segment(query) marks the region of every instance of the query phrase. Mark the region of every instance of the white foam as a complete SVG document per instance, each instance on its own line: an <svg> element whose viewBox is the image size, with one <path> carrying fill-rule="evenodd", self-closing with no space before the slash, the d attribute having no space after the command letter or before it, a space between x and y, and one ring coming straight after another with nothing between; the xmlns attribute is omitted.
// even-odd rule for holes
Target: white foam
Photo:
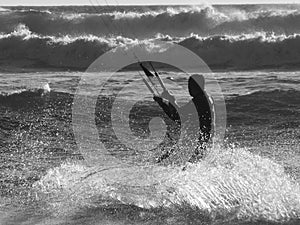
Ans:
<svg viewBox="0 0 300 225"><path fill-rule="evenodd" d="M69 163L50 170L45 177L34 185L41 198L46 198L50 206L55 202L56 213L70 214L73 210L77 211L86 206L100 207L100 205L113 207L119 204L135 205L145 209L159 208L169 210L181 208L182 211L194 209L199 210L199 215L205 213L211 218L218 217L227 218L230 214L234 219L246 220L284 221L300 217L300 186L286 174L281 166L272 161L250 153L242 149L220 149L201 162L187 165L186 170L182 170L182 167L164 167L160 166L111 168L87 167L83 165Z"/></svg>

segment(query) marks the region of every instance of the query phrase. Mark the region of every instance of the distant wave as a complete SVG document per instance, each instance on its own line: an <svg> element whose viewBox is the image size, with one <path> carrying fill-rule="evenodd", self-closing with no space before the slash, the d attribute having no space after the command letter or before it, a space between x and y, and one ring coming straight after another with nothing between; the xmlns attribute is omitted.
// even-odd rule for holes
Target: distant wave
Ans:
<svg viewBox="0 0 300 225"><path fill-rule="evenodd" d="M212 67L246 69L277 68L289 68L298 67L300 60L300 52L297 50L300 46L300 35L297 34L289 36L282 35L278 36L272 34L259 33L255 34L234 36L216 36L204 38L196 35L193 35L178 42L181 45L193 51L201 57L208 65Z"/></svg>
<svg viewBox="0 0 300 225"><path fill-rule="evenodd" d="M68 68L66 67L81 69L85 68L99 56L112 48L110 41L103 38L99 38L94 36L87 36L75 38L74 37L66 36L59 38L51 36L42 36L35 34L28 30L24 25L20 24L18 28L12 33L0 36L0 47L1 51L0 55L0 59L4 61L9 61L11 65L18 61L24 61L24 67L51 67Z"/></svg>
<svg viewBox="0 0 300 225"><path fill-rule="evenodd" d="M272 107L281 108L283 109L286 108L294 106L300 107L300 103L298 100L300 97L300 91L294 90L284 90L274 89L276 90L272 90L268 91L264 90L257 91L242 95L239 95L234 98L229 98L231 99L227 102L230 104L239 104L241 105L246 103L247 102L252 101L257 103L257 107L260 104L264 104L268 101L271 105L271 100L273 102L273 106L272 104L268 109L272 110Z"/></svg>
<svg viewBox="0 0 300 225"><path fill-rule="evenodd" d="M48 83L46 83L41 86L42 87L32 88L24 87L24 88L8 92L0 92L0 97L3 98L7 97L11 98L16 96L21 97L29 97L31 94L32 96L37 95L41 96L43 95L51 92L51 91L50 87Z"/></svg>
<svg viewBox="0 0 300 225"><path fill-rule="evenodd" d="M300 91L292 90L285 91L281 90L265 91L263 90L232 98L226 100L228 112L228 123L232 125L233 124L245 123L246 120L248 124L264 124L270 128L272 127L281 128L291 127L300 128L300 119L299 114L300 104L299 100L300 96Z"/></svg>
<svg viewBox="0 0 300 225"><path fill-rule="evenodd" d="M179 36L186 36L193 32L202 35L214 35L233 34L238 35L244 33L263 32L274 32L278 34L287 34L300 33L300 14L298 8L286 9L268 7L262 8L252 9L233 7L221 8L204 5L206 6L182 7L166 7L161 9L157 8L145 10L139 9L116 10L108 12L97 8L88 12L75 12L69 11L65 12L57 11L53 9L26 9L12 10L10 14L0 15L0 32L8 33L13 31L19 23L23 23L32 31L38 34L47 35L77 35L92 34L97 36L113 34L129 37L143 38L155 35L157 33L162 33L166 35Z"/></svg>
<svg viewBox="0 0 300 225"><path fill-rule="evenodd" d="M50 87L48 83L44 83L41 87L32 88L26 87L20 89L8 92L10 93L4 92L0 92L0 101L3 106L14 106L21 107L23 106L27 108L31 106L37 106L41 104L42 103L43 105L43 99L46 95L50 93L51 91Z"/></svg>
<svg viewBox="0 0 300 225"><path fill-rule="evenodd" d="M225 35L203 37L194 34L186 37L175 37L159 34L155 38L139 40L147 46L156 40L160 40L177 43L191 50L200 56L212 69L216 68L227 69L225 68L236 69L287 68L299 68L300 62L300 34L288 35L276 35L273 33L253 33L255 34L233 36ZM121 36L100 37L92 35L74 36L43 36L32 32L23 24L19 24L16 30L8 34L4 34L0 35L0 59L2 63L2 69L6 66L16 66L21 65L22 67L63 68L83 70L87 68L95 59L112 48L126 44L130 44L135 45L139 44L138 39L132 39Z"/></svg>
<svg viewBox="0 0 300 225"><path fill-rule="evenodd" d="M3 12L11 12L11 10L9 9L0 7L0 13Z"/></svg>

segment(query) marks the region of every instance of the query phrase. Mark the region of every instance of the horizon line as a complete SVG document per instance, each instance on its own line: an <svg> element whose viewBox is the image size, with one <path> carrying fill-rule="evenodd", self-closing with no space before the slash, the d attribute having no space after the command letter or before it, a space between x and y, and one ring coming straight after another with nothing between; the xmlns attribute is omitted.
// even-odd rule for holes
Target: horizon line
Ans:
<svg viewBox="0 0 300 225"><path fill-rule="evenodd" d="M300 3L293 2L285 3L271 3L269 2L265 3L261 3L220 3L206 4L208 3L200 4L155 4L111 4L97 4L99 5L91 4L68 4L48 5L37 5L39 4L33 5L24 5L20 4L12 5L0 5L0 7L8 7L27 6L46 6L50 7L59 6L188 6L215 5L300 5Z"/></svg>

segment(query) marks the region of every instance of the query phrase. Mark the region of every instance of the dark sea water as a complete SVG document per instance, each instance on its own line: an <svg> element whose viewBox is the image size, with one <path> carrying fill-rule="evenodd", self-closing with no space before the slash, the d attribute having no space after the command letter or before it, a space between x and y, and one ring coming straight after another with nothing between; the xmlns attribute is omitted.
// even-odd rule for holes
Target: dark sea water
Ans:
<svg viewBox="0 0 300 225"><path fill-rule="evenodd" d="M297 68L299 64L299 5L252 5L247 6L98 7L4 7L0 9L0 216L0 225L54 225L171 224L300 224L300 73ZM227 126L223 145L211 148L203 160L193 164L187 162L190 148L176 149L168 160L158 163L157 159L166 151L163 144L149 151L147 145L154 144L146 142L132 149L126 148L116 135L118 129L129 125L120 118L110 116L116 100L122 104L134 104L129 116L132 142L137 138L148 138L153 117L162 117L168 126L172 124L152 99L151 95L134 70L118 72L103 85L109 75L103 72L93 74L93 83L81 84L84 71L101 54L119 45L136 44L141 40L146 46L156 39L177 43L195 52L212 68L213 72L205 75L208 86L217 80L225 99L227 115ZM90 136L90 127L84 112L89 109L84 100L91 96L97 96L93 120L97 128L95 138L84 141L85 148L90 151L100 140L109 156L97 164L87 162L85 153L80 149L75 130L79 126L83 136ZM189 101L186 74L160 67L161 76L180 104ZM82 124L74 119L74 99L78 98L77 91L80 83L82 88L81 104L76 106L81 113ZM166 137L162 142L167 146L172 143ZM117 159L110 164L110 157Z"/></svg>

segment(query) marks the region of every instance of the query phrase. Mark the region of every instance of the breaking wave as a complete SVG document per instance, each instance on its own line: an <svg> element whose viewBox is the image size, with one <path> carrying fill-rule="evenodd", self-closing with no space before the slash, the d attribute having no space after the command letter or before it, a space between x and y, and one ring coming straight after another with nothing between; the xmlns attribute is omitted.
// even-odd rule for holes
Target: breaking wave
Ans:
<svg viewBox="0 0 300 225"><path fill-rule="evenodd" d="M48 83L44 83L46 84L42 84L40 87L34 88L27 87L21 88L17 90L10 91L9 93L0 91L0 98L4 98L6 97L10 98L19 97L30 97L30 95L43 95L51 92L51 89Z"/></svg>
<svg viewBox="0 0 300 225"><path fill-rule="evenodd" d="M0 7L0 12L10 12L11 10L4 8Z"/></svg>
<svg viewBox="0 0 300 225"><path fill-rule="evenodd" d="M300 15L298 6L280 6L240 7L229 6L225 7L204 5L200 6L148 7L122 8L118 9L114 8L92 8L73 11L67 8L63 12L56 8L42 9L37 8L12 10L9 15L5 14L0 14L0 32L8 33L13 31L19 23L23 23L33 32L44 35L77 35L92 34L97 36L110 35L110 34L141 38L152 36L158 33L175 36L184 36L188 35L192 32L202 35L216 35L233 34L238 35L243 33L264 32L274 32L277 34L287 34L300 33Z"/></svg>
<svg viewBox="0 0 300 225"><path fill-rule="evenodd" d="M93 35L87 35L73 36L69 35L61 36L43 36L33 32L23 24L20 24L12 33L0 35L0 59L3 65L7 65L16 66L20 64L24 67L36 67L63 68L83 70L87 68L94 60L104 53L115 47L127 44L136 45L142 43L149 47L155 40L159 40L176 43L189 49L199 55L212 69L216 68L245 69L276 68L297 68L300 64L300 54L298 50L300 47L300 34L286 35L277 35L273 33L258 33L239 35L234 35L200 36L196 34L192 34L184 37L180 37L158 34L153 38L137 40L120 36L104 36L100 37Z"/></svg>

